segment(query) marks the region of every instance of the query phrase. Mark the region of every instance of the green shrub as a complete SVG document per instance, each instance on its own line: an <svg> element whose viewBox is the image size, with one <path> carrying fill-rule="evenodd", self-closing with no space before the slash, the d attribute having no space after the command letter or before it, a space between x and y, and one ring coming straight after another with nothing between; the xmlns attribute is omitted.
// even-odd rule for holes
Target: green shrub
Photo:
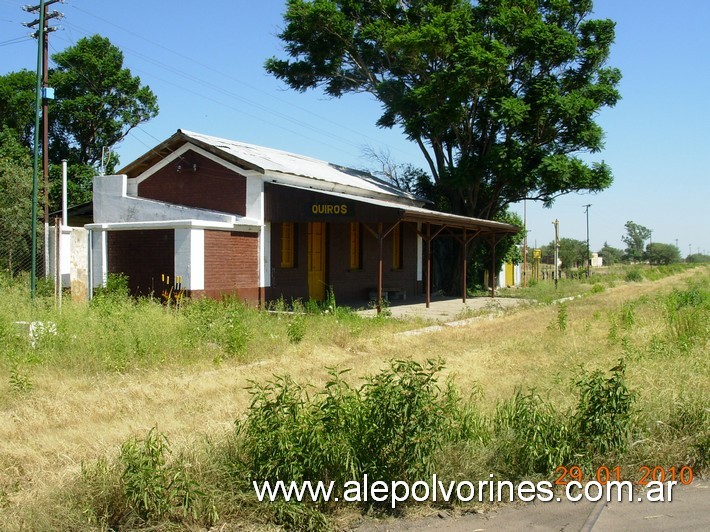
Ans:
<svg viewBox="0 0 710 532"><path fill-rule="evenodd" d="M510 479L518 479L534 475L549 476L558 465L572 463L574 449L567 419L539 396L533 392L525 394L518 390L513 398L500 403L496 408L493 419L494 465L495 469Z"/></svg>
<svg viewBox="0 0 710 532"><path fill-rule="evenodd" d="M242 464L252 479L293 481L312 480L336 480L341 487L347 480L360 480L365 473L373 480L418 480L432 472L434 454L451 435L452 409L456 407L452 394L438 385L437 375L442 368L441 363L432 361L422 365L413 361L393 361L388 369L368 379L360 388L353 388L341 379L341 373L331 371L331 378L322 391L310 397L303 388L287 377L280 377L264 385L254 385L251 390L252 400L246 418L238 423L238 433L241 438Z"/></svg>
<svg viewBox="0 0 710 532"><path fill-rule="evenodd" d="M15 365L10 368L9 384L11 388L17 392L21 393L28 392L33 389L33 384L29 374L23 371L19 366Z"/></svg>
<svg viewBox="0 0 710 532"><path fill-rule="evenodd" d="M287 335L290 342L294 344L297 344L301 342L305 336L306 332L306 323L304 317L301 315L295 315L289 322L287 326Z"/></svg>
<svg viewBox="0 0 710 532"><path fill-rule="evenodd" d="M568 324L568 308L566 303L560 303L557 308L557 312L556 316L554 320L548 327L549 330L553 330L566 331Z"/></svg>
<svg viewBox="0 0 710 532"><path fill-rule="evenodd" d="M573 421L578 449L586 449L589 457L617 455L625 452L629 444L631 431L632 409L635 396L626 386L624 377L625 367L624 361L620 360L618 365L610 371L612 375L608 378L599 370L584 375L576 383L580 393Z"/></svg>
<svg viewBox="0 0 710 532"><path fill-rule="evenodd" d="M635 313L634 302L628 302L623 303L621 309L619 313L620 322L625 330L630 330L635 323Z"/></svg>
<svg viewBox="0 0 710 532"><path fill-rule="evenodd" d="M443 367L441 361L428 361L424 366L410 360L404 361L392 361L390 368L370 378L362 389L362 397L365 416L359 441L359 455L363 465L363 472L382 480L415 480L423 478L431 472L433 453L439 449L448 436L448 417L455 406L451 401L451 395L439 387L437 375Z"/></svg>
<svg viewBox="0 0 710 532"><path fill-rule="evenodd" d="M244 355L253 336L252 317L257 311L236 298L227 297L220 300L201 298L187 301L182 304L181 311L187 322L185 334L188 345L200 346L206 343L212 343L221 347L226 355L231 357Z"/></svg>
<svg viewBox="0 0 710 532"><path fill-rule="evenodd" d="M640 269L638 268L629 269L626 273L625 278L626 282L639 282L643 281L644 277Z"/></svg>
<svg viewBox="0 0 710 532"><path fill-rule="evenodd" d="M670 336L682 351L687 351L690 347L707 340L710 332L710 290L698 283L692 285L686 290L675 290L665 298L665 306L667 323Z"/></svg>
<svg viewBox="0 0 710 532"><path fill-rule="evenodd" d="M127 298L129 295L128 278L125 274L119 273L120 274L109 273L107 276L105 286L100 286L95 288L92 300L95 304L104 300L118 300Z"/></svg>
<svg viewBox="0 0 710 532"><path fill-rule="evenodd" d="M196 484L190 479L185 469L177 465L168 463L168 458L171 453L167 438L152 428L144 440L132 439L123 444L119 461L123 469L121 476L123 491L128 506L141 519L146 522L168 518L177 510L184 516L195 512L197 499L202 495L196 488Z"/></svg>

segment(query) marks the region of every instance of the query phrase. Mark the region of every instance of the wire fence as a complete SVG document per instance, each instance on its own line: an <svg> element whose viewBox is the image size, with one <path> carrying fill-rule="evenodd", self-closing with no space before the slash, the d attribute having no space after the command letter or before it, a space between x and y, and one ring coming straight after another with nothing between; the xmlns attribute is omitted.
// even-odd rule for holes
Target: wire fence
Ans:
<svg viewBox="0 0 710 532"><path fill-rule="evenodd" d="M14 224L0 222L0 271L12 277L30 273L32 268L32 242L31 233ZM45 234L43 224L39 223L37 227L37 234L36 243L37 247L36 264L37 277L43 276L47 270L46 266L44 234Z"/></svg>

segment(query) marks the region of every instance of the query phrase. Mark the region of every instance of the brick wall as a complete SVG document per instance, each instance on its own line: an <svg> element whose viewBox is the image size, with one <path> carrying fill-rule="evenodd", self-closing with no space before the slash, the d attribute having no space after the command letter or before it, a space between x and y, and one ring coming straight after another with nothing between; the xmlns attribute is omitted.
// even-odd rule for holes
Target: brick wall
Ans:
<svg viewBox="0 0 710 532"><path fill-rule="evenodd" d="M376 289L378 278L378 251L377 240L365 228L361 226L362 250L361 260L362 268L355 271L350 271L350 236L348 223L328 223L327 228L327 268L326 283L333 287L337 301L342 303L367 304L370 290ZM308 300L307 251L307 223L296 223L296 266L292 268L281 268L281 223L272 223L271 256L272 270L271 285L266 292L266 300L274 300L282 296L288 301L294 298ZM399 288L406 290L408 297L421 293L421 283L416 282L417 254L416 244L417 240L416 224L404 223L402 237L403 253L402 270L392 270L392 241L389 235L383 243L383 287Z"/></svg>
<svg viewBox="0 0 710 532"><path fill-rule="evenodd" d="M192 151L187 151L183 156L164 167L138 185L138 196L180 205L207 209L246 216L246 178L203 156ZM193 165L198 169L193 172Z"/></svg>
<svg viewBox="0 0 710 532"><path fill-rule="evenodd" d="M307 252L307 244L308 240L307 229L307 223L295 223L294 234L295 263L294 268L281 268L281 223L271 223L271 262L272 266L271 279L271 286L267 290L266 296L267 300L274 300L283 296L286 301L297 299L308 300Z"/></svg>
<svg viewBox="0 0 710 532"><path fill-rule="evenodd" d="M122 273L128 276L129 287L134 295L160 294L164 286L161 279L162 275L169 276L172 282L174 278L174 230L137 230L133 231L110 231L107 236L108 246L108 273Z"/></svg>
<svg viewBox="0 0 710 532"><path fill-rule="evenodd" d="M259 303L259 278L258 233L215 231L206 230L205 235L205 286L204 295L215 297L224 294L231 294L254 303Z"/></svg>
<svg viewBox="0 0 710 532"><path fill-rule="evenodd" d="M349 303L367 302L371 290L376 289L378 280L378 257L379 253L377 239L363 227L361 227L362 243L361 270L350 270L350 237L348 224L331 224L329 251L329 282L334 288L336 300ZM383 242L383 288L396 288L406 290L407 296L412 296L418 293L416 278L417 255L416 244L416 225L409 223L402 223L402 269L394 270L392 266L392 234L388 235ZM384 224L386 229L390 224ZM374 228L374 224L369 225Z"/></svg>

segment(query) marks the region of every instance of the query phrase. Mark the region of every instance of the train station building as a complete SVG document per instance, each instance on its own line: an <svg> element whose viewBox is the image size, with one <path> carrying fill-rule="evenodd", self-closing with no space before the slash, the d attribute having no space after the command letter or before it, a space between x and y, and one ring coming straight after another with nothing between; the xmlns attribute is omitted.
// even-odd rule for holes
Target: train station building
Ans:
<svg viewBox="0 0 710 532"><path fill-rule="evenodd" d="M484 238L493 243L520 229L508 224L437 212L426 208L426 201L369 174L300 155L181 130L115 174L94 178L93 223L86 226L90 233L90 278L93 287L102 285L110 272L126 274L133 294L157 294L176 283L190 295L214 297L232 295L258 305L280 297L323 300L330 289L340 302L356 304L431 293L431 244L434 238L450 237L466 247L476 238ZM462 284L466 276L464 260Z"/></svg>

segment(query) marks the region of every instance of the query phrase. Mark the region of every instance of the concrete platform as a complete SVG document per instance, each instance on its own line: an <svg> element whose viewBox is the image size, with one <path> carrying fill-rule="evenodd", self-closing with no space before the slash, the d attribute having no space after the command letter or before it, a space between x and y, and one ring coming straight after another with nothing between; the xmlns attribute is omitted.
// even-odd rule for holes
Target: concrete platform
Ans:
<svg viewBox="0 0 710 532"><path fill-rule="evenodd" d="M530 300L507 298L475 297L467 298L467 302L463 303L462 299L437 295L432 297L430 307L426 308L425 296L409 297L406 301L396 300L390 302L385 308L394 317L400 318L417 317L428 321L446 323L454 326L471 318L494 315L504 309L530 303ZM362 316L376 316L376 309L358 311Z"/></svg>

